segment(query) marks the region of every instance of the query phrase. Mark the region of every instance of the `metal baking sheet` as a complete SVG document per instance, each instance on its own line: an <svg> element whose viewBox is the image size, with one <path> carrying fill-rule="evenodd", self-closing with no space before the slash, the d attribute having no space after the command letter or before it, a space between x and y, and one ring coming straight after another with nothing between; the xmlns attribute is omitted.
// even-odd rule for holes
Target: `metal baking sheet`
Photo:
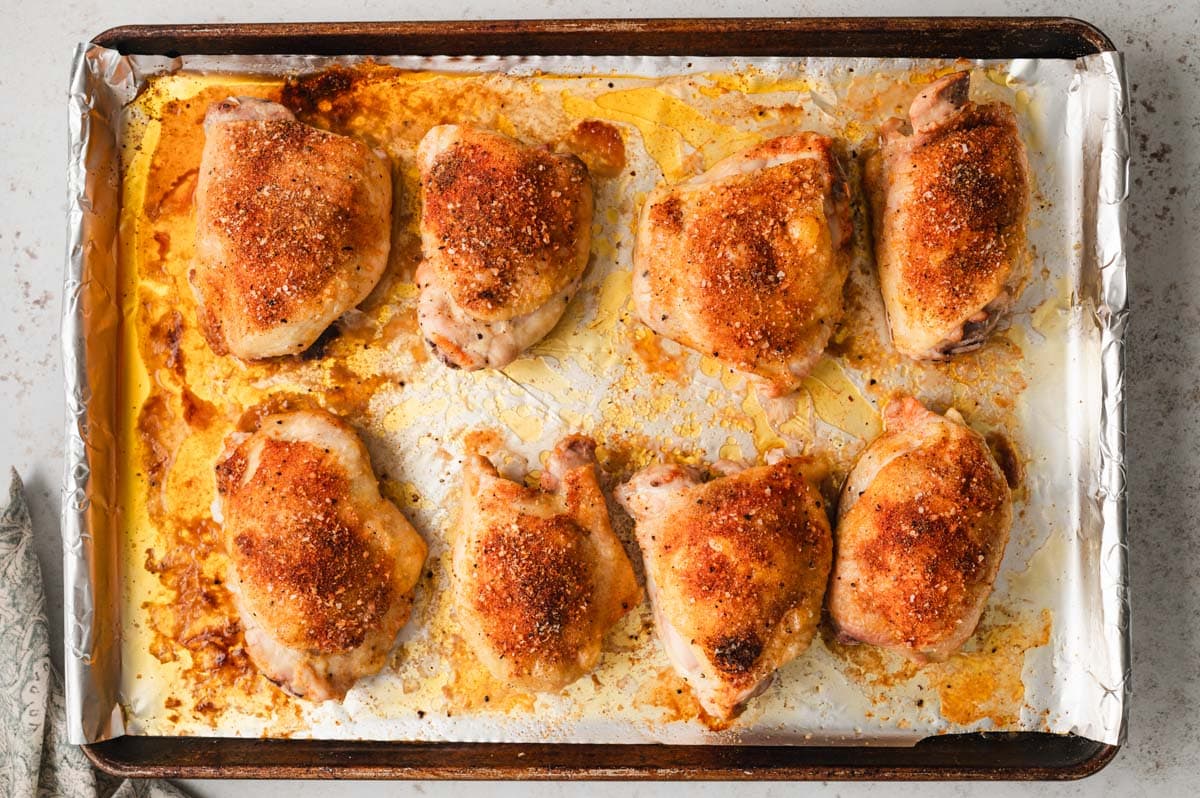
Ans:
<svg viewBox="0 0 1200 798"><path fill-rule="evenodd" d="M90 742L123 733L289 734L339 738L758 743L911 743L930 734L994 728L1071 732L1117 744L1123 727L1126 670L1121 450L1120 346L1124 314L1123 217L1125 143L1123 82L1119 56L1110 53L1083 59L977 62L983 89L1017 104L1035 164L1040 199L1030 231L1036 273L1006 336L1022 353L1019 375L1027 384L1010 414L986 405L973 421L1003 420L1028 460L1028 494L992 602L1013 624L991 622L998 635L1025 639L1015 673L1021 692L1016 710L963 723L947 721L939 701L922 702L910 678L883 687L872 675L894 670L829 651L822 641L783 673L780 686L730 731L712 732L689 720L662 721L662 702L649 701L642 717L607 711L601 689L586 698L600 711L579 713L580 696L537 704L537 713L466 712L434 723L394 689L395 672L375 678L344 706L300 712L300 722L284 728L252 713L224 718L218 726L163 721L174 684L147 674L144 643L130 619L141 603L129 600L129 576L142 563L123 557L118 542L122 487L111 493L119 465L115 405L102 406L104 343L116 324L115 144L126 133L127 107L151 75L212 70L249 74L308 72L353 59L122 56L98 47L81 49L73 94L73 239L66 324L72 423L68 489L79 499L67 507L69 700L75 741ZM625 308L619 274L628 264L628 246L594 260L574 330L606 328L575 341L563 328L508 377L468 378L441 373L400 397L381 391L366 412L394 423L371 442L376 464L407 477L431 473L428 462L396 459L395 452L429 452L402 420L422 415L422 433L436 435L452 457L456 430L424 422L443 395L475 396L469 421L502 428L527 467L568 427L581 427L616 381L652 402L656 384L629 372L648 363ZM408 68L519 73L557 89L553 81L615 83L572 92L588 102L607 92L658 88L663 74L750 76L762 89L755 97L795 106L807 126L847 135L847 126L871 121L843 115L846 71L881 77L879 85L909 82L948 63L847 59L551 58L413 59L376 59ZM740 384L658 342L652 358L680 364L708 396L719 395L716 411L734 404L742 414L685 423L671 412L688 403L662 408L665 422L637 425L649 440L640 451L666 449L712 460L735 447L749 461L782 444L836 449L848 461L871 430L871 413L848 415L826 396L849 386L871 405L877 404L858 368L833 358L806 391L811 405L809 430L781 423ZM436 542L446 489L423 485L409 510L431 544ZM627 664L632 684L653 684L665 660L655 660L653 635L644 635ZM931 387L927 374L896 374L896 382L912 381L923 399L960 404L953 378ZM629 219L601 222L600 241L629 240ZM624 125L631 150L645 132L637 119ZM646 138L643 182L653 183L654 174ZM113 651L114 629L125 630L122 650ZM550 410L534 428L528 409ZM114 575L123 560L127 578L118 586ZM408 636L421 635L419 612ZM1044 645L1027 641L1046 630ZM548 77L584 72L587 78Z"/></svg>

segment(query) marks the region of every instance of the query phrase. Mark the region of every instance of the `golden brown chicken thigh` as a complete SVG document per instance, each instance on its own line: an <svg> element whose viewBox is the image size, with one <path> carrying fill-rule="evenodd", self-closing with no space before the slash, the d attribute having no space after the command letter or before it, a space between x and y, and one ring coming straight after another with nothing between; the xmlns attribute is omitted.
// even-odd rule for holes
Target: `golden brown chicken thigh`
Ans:
<svg viewBox="0 0 1200 798"><path fill-rule="evenodd" d="M939 417L911 397L892 401L885 410L886 431L867 447L847 478L841 496L836 537L837 554L828 605L835 626L843 636L894 650L918 663L945 660L972 635L990 592L1009 537L1012 516L1010 487L982 436L965 425L956 410Z"/></svg>
<svg viewBox="0 0 1200 798"><path fill-rule="evenodd" d="M418 147L422 202L421 231L424 260L417 273L420 296L417 319L431 350L447 365L470 370L503 367L554 328L580 284L590 252L593 199L588 169L579 158L527 146L500 134L467 126L444 125L431 128Z"/></svg>
<svg viewBox="0 0 1200 798"><path fill-rule="evenodd" d="M959 72L932 83L911 104L909 133L901 120L892 120L883 131L881 150L867 161L866 176L873 212L876 259L893 342L898 352L917 359L940 359L979 348L1016 298L1025 271L1019 267L1025 240L1029 169L1012 108L1002 103L978 105L968 100L970 72Z"/></svg>
<svg viewBox="0 0 1200 798"><path fill-rule="evenodd" d="M364 300L384 273L390 247L391 179L387 162L358 140L324 131L295 121L290 111L279 104L251 98L231 98L210 108L205 119L206 136L196 191L196 263L189 276L198 301L201 327L213 351L250 360L304 352L339 315Z"/></svg>
<svg viewBox="0 0 1200 798"><path fill-rule="evenodd" d="M748 700L765 689L773 672L808 649L817 625L831 565L831 534L823 498L804 473L805 461L796 458L703 482L693 470L673 465L656 465L642 470L618 491L618 499L634 518L659 638L677 672L690 684L706 712L719 719L733 717Z"/></svg>
<svg viewBox="0 0 1200 798"><path fill-rule="evenodd" d="M489 460L473 449L467 452L460 523L452 554L458 617L469 645L495 677L520 688L538 691L557 691L589 672L597 663L605 633L641 600L630 560L613 532L595 472L594 442L579 435L559 441L543 473L541 491L503 478Z"/></svg>
<svg viewBox="0 0 1200 798"><path fill-rule="evenodd" d="M769 393L780 396L796 388L821 355L843 314L843 287L849 272L849 244L852 228L847 186L830 139L813 132L774 139L724 159L702 175L674 186L659 186L646 200L640 220L634 257L633 300L639 318L656 332L757 377Z"/></svg>
<svg viewBox="0 0 1200 798"><path fill-rule="evenodd" d="M223 527L230 563L228 583L241 617L248 654L264 675L296 695L316 702L342 698L358 678L378 672L411 612L412 595L426 552L425 543L395 506L380 496L366 449L350 426L324 411L298 411L265 417L256 432L231 434L217 468L218 499L213 512Z"/></svg>

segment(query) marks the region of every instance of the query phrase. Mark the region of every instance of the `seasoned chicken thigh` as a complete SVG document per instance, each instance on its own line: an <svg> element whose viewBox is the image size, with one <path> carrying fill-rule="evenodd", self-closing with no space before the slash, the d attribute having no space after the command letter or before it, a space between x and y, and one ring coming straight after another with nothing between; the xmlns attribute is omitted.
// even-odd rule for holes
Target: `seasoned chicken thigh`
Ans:
<svg viewBox="0 0 1200 798"><path fill-rule="evenodd" d="M1010 488L983 437L965 425L956 410L939 417L911 397L891 402L885 410L886 431L866 448L846 480L841 496L836 537L837 555L829 598L829 612L841 635L896 651L918 663L944 660L958 649L974 631L991 589L1006 547L1012 519Z"/></svg>
<svg viewBox="0 0 1200 798"><path fill-rule="evenodd" d="M824 500L805 474L803 460L795 458L703 482L693 470L673 465L656 465L642 470L618 491L618 499L633 517L646 568L647 589L652 602L658 635L676 671L689 683L706 712L719 719L732 718L748 700L765 689L773 672L808 649L817 625L831 565L832 541Z"/></svg>
<svg viewBox="0 0 1200 798"><path fill-rule="evenodd" d="M358 678L379 672L411 611L412 593L426 555L425 543L397 508L380 495L366 449L350 426L324 411L298 411L265 417L254 434L233 433L216 468L218 493L213 515L222 523L230 562L228 584L240 614L249 656L264 675L293 694L316 702L342 698Z"/></svg>
<svg viewBox="0 0 1200 798"><path fill-rule="evenodd" d="M473 448L467 452L460 523L452 554L458 617L468 643L493 676L519 688L540 691L557 691L589 672L597 663L605 633L641 600L630 560L613 531L595 472L594 443L588 438L572 436L559 441L546 466L539 491L501 477L491 462Z"/></svg>
<svg viewBox="0 0 1200 798"><path fill-rule="evenodd" d="M309 347L337 317L364 300L382 276L390 249L391 181L388 163L358 140L324 131L295 121L292 113L279 104L251 98L231 98L210 107L205 119L206 136L196 190L196 263L189 275L197 299L202 330L213 351L250 360L300 353Z"/></svg>
<svg viewBox="0 0 1200 798"><path fill-rule="evenodd" d="M639 318L656 332L713 357L735 369L755 375L772 396L793 391L822 354L843 313L843 287L849 271L849 244L852 228L847 186L830 139L813 132L774 139L722 160L704 174L675 186L659 186L647 199L642 210L634 255L633 300Z"/></svg>
<svg viewBox="0 0 1200 798"><path fill-rule="evenodd" d="M1028 200L1028 164L1012 108L1002 103L978 105L968 100L970 72L959 72L934 82L917 96L910 108L911 131L899 120L892 120L884 129L880 151L868 160L866 176L874 219L876 259L894 346L902 354L919 359L942 359L979 348L1016 298L1025 271L1021 268Z"/></svg>
<svg viewBox="0 0 1200 798"><path fill-rule="evenodd" d="M422 199L421 232L424 260L416 275L420 293L418 317L422 332L433 352L448 366L471 370L503 367L554 328L582 280L590 250L593 198L588 169L579 158L530 147L497 133L466 126L444 125L431 128L418 147Z"/></svg>

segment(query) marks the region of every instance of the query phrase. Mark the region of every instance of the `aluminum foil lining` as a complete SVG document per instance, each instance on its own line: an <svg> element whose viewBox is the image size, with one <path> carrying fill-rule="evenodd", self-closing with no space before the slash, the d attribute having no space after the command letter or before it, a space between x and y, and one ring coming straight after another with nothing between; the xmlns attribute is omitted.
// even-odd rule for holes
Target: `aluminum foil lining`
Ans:
<svg viewBox="0 0 1200 798"><path fill-rule="evenodd" d="M1124 338L1128 317L1125 236L1129 162L1129 111L1123 59L1118 52L1093 58L1087 67L1102 74L1104 80L1091 85L1103 127L1097 155L1098 169L1094 222L1084 228L1093 235L1091 259L1100 276L1100 295L1096 304L1101 340L1099 471L1096 495L1101 517L1101 605L1108 669L1095 674L1093 696L1098 698L1112 733L1102 741L1123 744L1129 708L1130 682L1130 613L1127 559L1124 391Z"/></svg>
<svg viewBox="0 0 1200 798"><path fill-rule="evenodd" d="M1055 605L1054 643L1025 666L1027 712L1022 713L1020 728L1079 734L1108 744L1122 743L1128 706L1129 643L1125 516L1123 346L1127 310L1124 238L1128 153L1128 104L1121 54L1105 53L1074 61L1032 60L1001 63L1010 80L1059 88L1066 102L1039 111L1048 127L1064 132L1054 154L1065 202L1071 203L1073 229L1058 231L1080 245L1072 257L1068 335L1062 354L1067 379L1042 392L1042 401L1078 403L1085 412L1068 414L1063 480L1038 489L1064 497L1063 560L1053 564L1070 587L1070 598ZM148 77L182 70L269 74L305 72L364 59L291 56L130 57L94 45L81 45L75 56L70 95L69 249L64 289L63 343L68 414L63 499L67 708L70 741L85 744L143 730L137 718L127 718L123 708L120 599L122 589L115 460L116 371L120 306L116 288L120 171L118 145L123 107L136 97ZM397 57L372 60L404 68L558 74L583 71L652 76L752 64L771 68L773 59L504 57L454 58ZM927 734L960 730L926 724L894 729L877 722L864 734L833 733L784 738L743 736L738 742L818 742L911 744ZM377 724L324 734L316 717L312 735L411 739L411 733ZM442 731L457 739L513 739L508 730L466 721ZM867 59L809 59L806 65L855 64L864 69L905 63ZM610 728L567 738L578 741L610 741L623 730ZM1037 431L1041 406L1035 399L1027 411L1030 429ZM675 742L707 742L684 734L656 737ZM229 728L210 733L242 734L246 729ZM1040 707L1053 717L1049 723L1038 720Z"/></svg>

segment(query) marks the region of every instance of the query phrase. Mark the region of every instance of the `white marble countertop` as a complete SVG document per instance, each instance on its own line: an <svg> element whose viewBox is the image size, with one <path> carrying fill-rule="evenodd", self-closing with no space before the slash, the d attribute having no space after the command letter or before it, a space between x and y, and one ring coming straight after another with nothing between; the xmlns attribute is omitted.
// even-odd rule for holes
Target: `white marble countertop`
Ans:
<svg viewBox="0 0 1200 798"><path fill-rule="evenodd" d="M53 620L61 613L61 551L58 516L63 414L58 333L65 237L66 86L73 45L111 26L130 23L622 16L767 16L883 14L1073 14L1097 24L1126 53L1133 105L1129 264L1133 313L1127 360L1130 564L1133 605L1134 694L1128 743L1109 767L1090 780L1064 785L811 785L798 788L849 796L869 794L940 796L981 793L1192 795L1200 754L1200 527L1200 232L1200 3L1100 0L1089 2L985 2L981 0L790 2L643 0L596 6L572 0L546 0L542 7L518 0L469 0L455 4L398 0L375 4L353 0L305 0L289 5L258 0L209 0L198 7L178 3L162 9L130 0L25 2L8 3L9 39L0 51L0 138L6 151L0 163L0 373L0 467L16 467L27 483ZM642 785L389 783L349 784L209 781L186 783L197 796L294 796L488 793L495 796L553 795L726 794L730 785L646 784ZM796 786L763 784L738 787L745 796L782 795Z"/></svg>

